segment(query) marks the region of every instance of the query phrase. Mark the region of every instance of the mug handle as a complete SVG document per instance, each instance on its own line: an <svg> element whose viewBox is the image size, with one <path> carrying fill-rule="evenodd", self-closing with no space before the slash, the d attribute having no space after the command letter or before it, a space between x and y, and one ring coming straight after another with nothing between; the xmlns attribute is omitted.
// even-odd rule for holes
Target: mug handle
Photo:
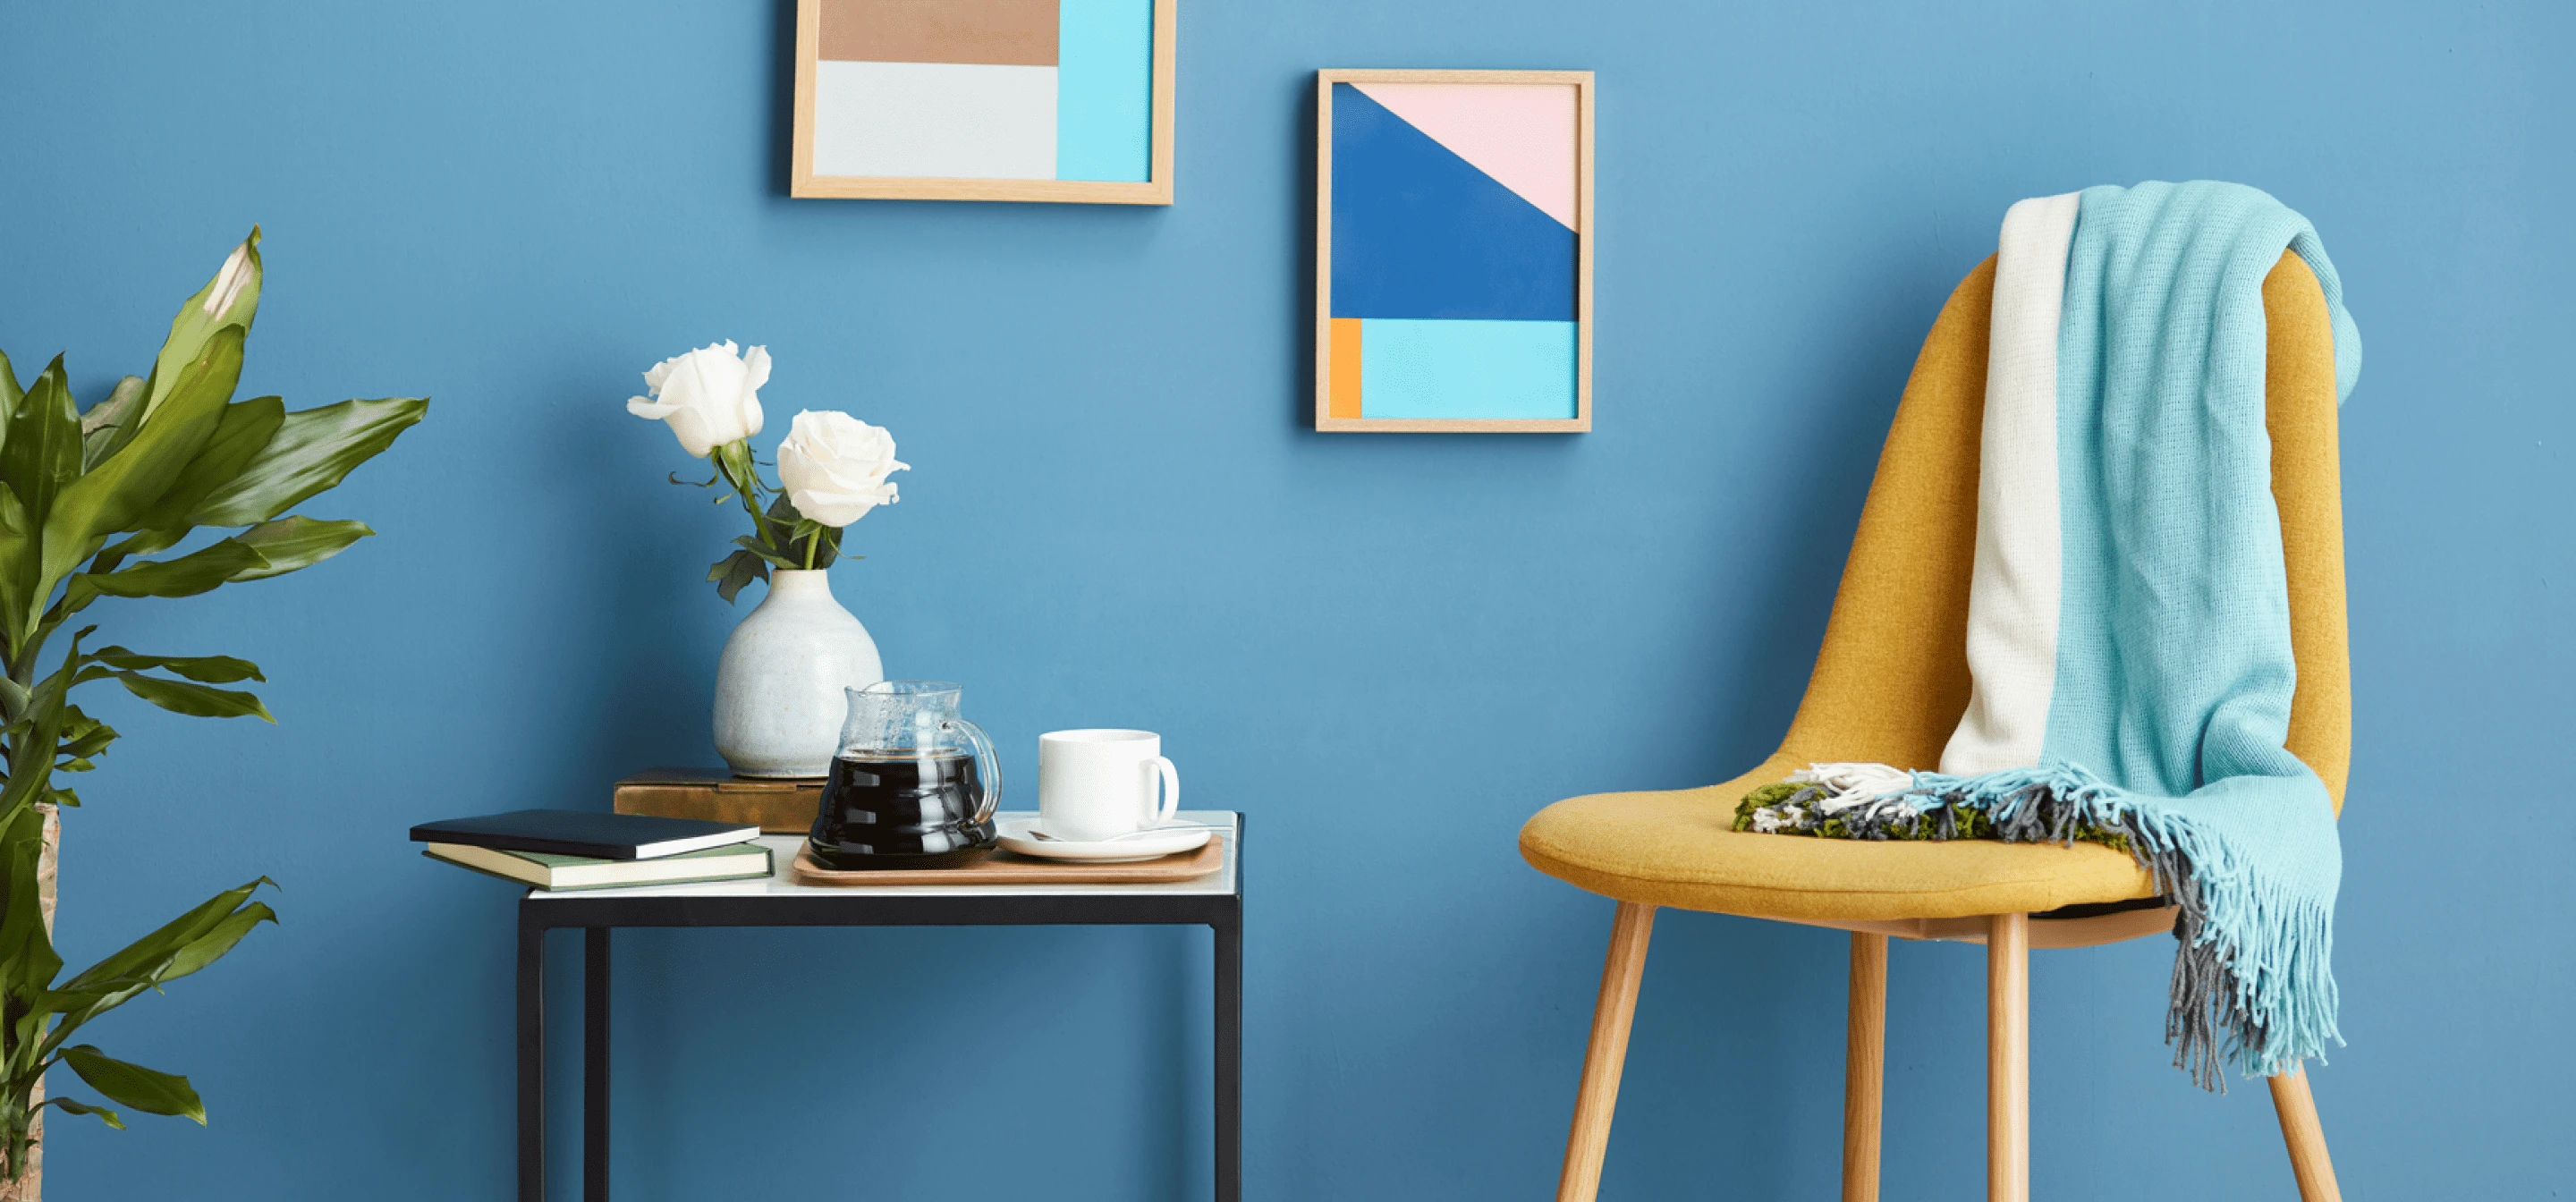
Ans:
<svg viewBox="0 0 2576 1202"><path fill-rule="evenodd" d="M1158 755L1154 760L1154 765L1159 773L1161 785L1161 800L1149 825L1159 826L1175 817L1179 808L1180 784L1177 770L1172 760Z"/></svg>

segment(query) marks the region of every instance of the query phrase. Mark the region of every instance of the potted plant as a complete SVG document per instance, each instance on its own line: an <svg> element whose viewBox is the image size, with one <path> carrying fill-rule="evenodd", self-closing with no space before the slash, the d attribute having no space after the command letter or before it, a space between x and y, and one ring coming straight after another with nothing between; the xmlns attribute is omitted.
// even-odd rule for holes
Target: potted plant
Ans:
<svg viewBox="0 0 2576 1202"><path fill-rule="evenodd" d="M714 564L708 577L728 604L752 580L768 580L769 592L730 636L720 658L713 717L716 749L739 776L819 778L828 772L845 714L844 689L883 679L880 654L864 626L832 597L826 571L839 557L844 530L874 507L899 500L891 472L904 469L890 433L840 412L800 411L777 451L778 487L765 482L748 441L764 425L757 390L767 383L771 363L764 346L742 352L729 340L664 361L643 374L650 394L629 399L629 412L665 423L689 455L713 461L713 474L699 486L717 489L716 503L739 502L753 531L734 540L739 548Z"/></svg>
<svg viewBox="0 0 2576 1202"><path fill-rule="evenodd" d="M141 699L184 716L273 718L254 694L221 686L265 679L254 664L227 656L159 656L91 642L96 626L84 624L53 651L58 636L100 597L183 597L296 571L328 559L373 532L360 521L316 519L288 512L337 483L425 415L426 399L355 400L290 413L277 396L232 401L263 279L256 227L208 284L182 306L147 376L126 378L85 411L75 404L60 355L23 388L6 355L0 355L0 689L0 762L0 1095L0 1202L33 1202L40 1183L41 1112L49 1107L123 1126L118 1109L206 1120L203 1104L185 1077L125 1063L71 1037L94 1017L211 964L274 912L251 896L265 877L219 894L96 964L70 975L50 943L57 811L82 800L56 774L86 771L120 735L71 701L77 687L113 680ZM43 1093L47 1069L67 1066L106 1103Z"/></svg>

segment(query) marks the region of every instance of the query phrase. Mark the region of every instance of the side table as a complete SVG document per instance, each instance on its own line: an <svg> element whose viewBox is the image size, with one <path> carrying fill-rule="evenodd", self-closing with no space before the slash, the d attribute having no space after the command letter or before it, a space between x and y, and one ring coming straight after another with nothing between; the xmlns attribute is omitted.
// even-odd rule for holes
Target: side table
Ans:
<svg viewBox="0 0 2576 1202"><path fill-rule="evenodd" d="M1241 1128L1242 814L1220 811L1182 811L1178 819L1225 826L1226 858L1220 871L1191 881L1145 884L823 888L797 884L788 873L800 836L764 836L777 868L767 880L554 893L530 890L519 905L517 974L518 1174L520 1202L543 1202L545 1192L544 936L552 928L584 930L583 1199L604 1202L608 1196L611 930L622 927L956 926L967 925L1206 925L1214 937L1214 1172L1216 1202L1241 1202Z"/></svg>

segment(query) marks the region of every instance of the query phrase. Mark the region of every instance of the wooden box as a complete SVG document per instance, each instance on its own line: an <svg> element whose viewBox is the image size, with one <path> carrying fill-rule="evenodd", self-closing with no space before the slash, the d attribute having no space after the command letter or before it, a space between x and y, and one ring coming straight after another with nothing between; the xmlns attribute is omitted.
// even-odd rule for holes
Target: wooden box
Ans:
<svg viewBox="0 0 2576 1202"><path fill-rule="evenodd" d="M808 834L819 812L824 779L766 779L735 777L717 769L657 768L634 774L615 783L612 808L618 813L758 824L765 834Z"/></svg>

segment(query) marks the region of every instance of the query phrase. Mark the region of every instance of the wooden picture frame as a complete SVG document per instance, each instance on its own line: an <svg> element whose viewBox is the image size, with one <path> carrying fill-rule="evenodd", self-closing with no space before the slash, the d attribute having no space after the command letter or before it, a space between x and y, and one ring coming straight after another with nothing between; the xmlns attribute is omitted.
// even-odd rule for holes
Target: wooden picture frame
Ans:
<svg viewBox="0 0 2576 1202"><path fill-rule="evenodd" d="M1585 432L1591 429L1592 270L1594 225L1594 73L1586 71L1451 70L1330 70L1317 72L1315 429L1328 432ZM1416 326L1497 326L1504 323L1485 321L1428 322L1408 319L1442 317L1438 312L1345 313L1337 319L1335 301L1335 151L1337 87L1351 85L1345 101L1363 101L1375 116L1345 114L1344 128L1378 128L1352 125L1352 121L1410 121L1379 104L1378 95L1423 97L1420 85L1535 85L1573 88L1572 185L1542 169L1535 188L1516 189L1524 198L1535 195L1548 202L1527 201L1531 212L1542 213L1572 231L1572 327L1573 392L1571 416L1366 416L1360 344L1365 319L1392 317ZM1404 125L1402 135L1446 154L1453 141L1472 152L1487 148L1474 141L1510 124L1510 117L1469 112L1465 118L1432 123L1438 134ZM1542 156L1504 144L1500 158L1462 154L1446 168L1455 174L1487 169L1477 156L1511 167L1514 153L1545 168ZM1550 99L1536 111L1543 119L1531 124L1531 145L1551 148L1557 101ZM1538 362L1552 372L1565 354L1561 331L1547 335L1549 348ZM1562 403L1550 382L1540 400L1550 407ZM1486 184L1515 188L1487 171ZM1554 258L1541 284L1553 289ZM1358 92L1369 85L1395 85L1371 94ZM1515 399L1496 408L1520 408L1526 403ZM1498 251L1494 261L1521 261ZM1418 116L1440 117L1439 111L1425 108Z"/></svg>
<svg viewBox="0 0 2576 1202"><path fill-rule="evenodd" d="M996 175L817 174L818 96L823 90L826 9L840 15L909 4L912 13L940 5L989 5L1014 13L1057 8L1047 0L797 0L794 114L790 192L796 198L895 199L1170 205L1173 200L1177 0L1134 0L1151 6L1150 95L1143 180ZM939 62L854 62L843 65L933 71L982 64L999 57L1018 64L1032 61L1023 45L1009 55L981 55L940 47L930 54L902 53L903 59L938 58ZM959 23L915 19L915 27L879 41L905 41L917 46L927 38L957 39ZM954 112L958 106L938 98L919 102L923 111ZM1051 33L1038 53L1053 55L1056 43ZM1045 121L1055 121L1055 98L1049 95Z"/></svg>

